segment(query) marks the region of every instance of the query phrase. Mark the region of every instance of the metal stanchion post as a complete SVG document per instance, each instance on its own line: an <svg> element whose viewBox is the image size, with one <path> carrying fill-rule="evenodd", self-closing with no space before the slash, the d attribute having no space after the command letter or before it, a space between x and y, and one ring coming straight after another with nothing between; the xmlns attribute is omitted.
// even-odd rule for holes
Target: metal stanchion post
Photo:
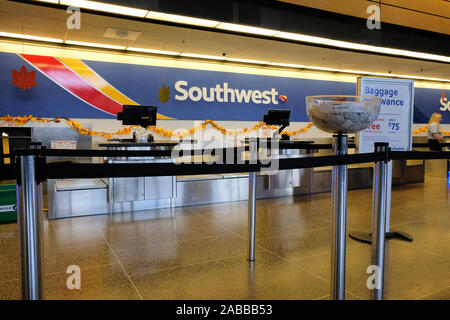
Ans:
<svg viewBox="0 0 450 320"><path fill-rule="evenodd" d="M331 281L331 298L335 300L345 300L345 279L346 257L346 222L347 200L347 165L338 165L333 167L332 176L332 226ZM347 154L347 147L348 135L337 134L332 137L333 155L343 155Z"/></svg>
<svg viewBox="0 0 450 320"><path fill-rule="evenodd" d="M385 247L386 213L386 208L388 197L388 192L389 164L383 160L375 163L375 173L373 185L373 201L372 224L372 241L371 245L372 249L372 265L378 267L376 281L377 284L371 293L373 300L383 300L383 294L384 269ZM375 152L387 152L388 148L388 143L375 143Z"/></svg>
<svg viewBox="0 0 450 320"><path fill-rule="evenodd" d="M43 210L44 199L43 194L43 188L42 184L38 184L37 187L37 194L38 198L37 199L39 214L42 214ZM42 147L42 143L40 142L32 142L27 144L30 149L41 149Z"/></svg>
<svg viewBox="0 0 450 320"><path fill-rule="evenodd" d="M255 234L256 206L256 180L257 172L249 172L249 181L248 204L248 254L249 252L248 261L255 261ZM258 143L256 139L250 139L249 143L249 147L250 163L254 162L256 163L258 156Z"/></svg>
<svg viewBox="0 0 450 320"><path fill-rule="evenodd" d="M386 195L387 195L386 200L386 220L385 224L386 228L385 229L386 233L389 233L390 229L390 221L391 201L392 181L393 163L391 159L389 162L388 160L387 171L387 179L386 186L387 184Z"/></svg>
<svg viewBox="0 0 450 320"><path fill-rule="evenodd" d="M21 279L22 299L31 300L37 300L42 299L42 278L41 255L40 226L40 217L38 199L38 191L35 172L35 156L20 156L20 170L21 174L20 181L20 186L18 186L18 222L20 241L21 269Z"/></svg>
<svg viewBox="0 0 450 320"><path fill-rule="evenodd" d="M249 187L248 210L248 238L249 236L248 243L249 261L254 261L255 257L255 231L256 209L256 172L249 172Z"/></svg>

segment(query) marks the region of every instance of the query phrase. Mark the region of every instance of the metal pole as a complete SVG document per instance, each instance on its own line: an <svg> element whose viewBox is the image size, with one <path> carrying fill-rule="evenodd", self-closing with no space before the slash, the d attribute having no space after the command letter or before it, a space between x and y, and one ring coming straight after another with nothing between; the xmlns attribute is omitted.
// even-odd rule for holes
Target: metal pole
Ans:
<svg viewBox="0 0 450 320"><path fill-rule="evenodd" d="M372 252L372 265L378 267L376 273L375 286L371 293L373 300L383 300L383 294L384 269L385 247L386 214L388 182L389 170L389 164L385 161L378 161L375 165L375 172L373 186L373 201L372 224L372 242L371 246ZM375 143L375 152L386 152L388 147L388 143Z"/></svg>
<svg viewBox="0 0 450 320"><path fill-rule="evenodd" d="M339 165L333 167L332 176L332 226L331 281L331 297L335 300L345 300L345 279L346 257L346 222L347 200L347 165ZM347 154L347 147L348 135L337 134L339 135L333 135L332 142L334 155L343 155Z"/></svg>
<svg viewBox="0 0 450 320"><path fill-rule="evenodd" d="M42 278L41 255L40 228L40 217L38 200L36 179L35 174L35 156L20 156L20 170L21 172L18 201L18 222L20 241L21 267L21 277L22 299L29 300L37 300L42 299Z"/></svg>
<svg viewBox="0 0 450 320"><path fill-rule="evenodd" d="M255 231L256 209L256 172L249 172L249 184L248 207L248 250L249 254L248 261L255 261Z"/></svg>
<svg viewBox="0 0 450 320"><path fill-rule="evenodd" d="M386 227L385 229L386 233L390 232L390 217L391 199L392 179L393 163L391 159L388 163L388 167L387 168L388 172L387 177L387 189L386 208Z"/></svg>
<svg viewBox="0 0 450 320"><path fill-rule="evenodd" d="M37 194L38 196L37 201L39 210L39 214L42 213L43 209L43 204L44 200L43 193L43 186L40 184L38 184L37 187ZM31 149L42 149L42 143L40 142L30 142L32 143L28 143L28 147Z"/></svg>

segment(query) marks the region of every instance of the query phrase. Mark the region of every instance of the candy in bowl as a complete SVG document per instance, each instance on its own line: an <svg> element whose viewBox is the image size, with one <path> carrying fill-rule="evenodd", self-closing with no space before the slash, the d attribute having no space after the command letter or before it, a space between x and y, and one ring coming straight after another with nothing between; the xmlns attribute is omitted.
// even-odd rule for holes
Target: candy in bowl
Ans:
<svg viewBox="0 0 450 320"><path fill-rule="evenodd" d="M342 134L359 132L367 128L377 119L380 109L381 98L371 97L353 96L337 95L339 96L329 95L323 95L321 96L310 96L306 97L306 109L309 119L313 122L315 126L324 131L331 133L338 133Z"/></svg>

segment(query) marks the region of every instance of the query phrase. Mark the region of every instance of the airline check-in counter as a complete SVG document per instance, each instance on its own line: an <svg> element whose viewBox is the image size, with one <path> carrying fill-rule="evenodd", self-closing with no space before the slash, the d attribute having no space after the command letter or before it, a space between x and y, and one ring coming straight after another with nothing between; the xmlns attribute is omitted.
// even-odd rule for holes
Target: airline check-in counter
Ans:
<svg viewBox="0 0 450 320"><path fill-rule="evenodd" d="M104 179L61 179L48 181L48 215L49 219L98 214L113 213L218 203L247 200L248 196L248 174L211 174L207 175L160 177L116 178ZM257 199L287 196L297 196L331 191L331 167L317 167L273 172L262 172L257 175ZM310 144L330 144L332 139L324 138L311 141L286 141L281 143L279 152L276 156L281 158L304 157L331 154L331 149L316 149ZM424 167L420 159L414 163L394 161L393 170L393 184L399 184L423 181ZM373 164L356 164L348 166L348 189L372 188ZM171 141L158 141L150 143L113 143L99 144L100 148L112 150L171 150L179 143ZM106 158L102 161L109 163L151 163L180 161L166 156L164 157L130 158ZM354 149L349 149L349 153L354 153Z"/></svg>
<svg viewBox="0 0 450 320"><path fill-rule="evenodd" d="M58 180L50 179L48 183L48 215L50 219L86 215L112 213L196 205L245 200L248 196L248 174L212 174L208 175L165 177L114 178L106 179L62 179ZM271 175L267 173L258 175L257 180L258 187L257 194L258 198L262 198L291 195L296 194L296 188L300 194L309 193L312 179L312 169L297 169L281 171ZM99 147L111 150L172 150L178 143L172 141L166 142L161 142L147 143L116 143L100 144ZM146 163L173 162L178 160L165 156L161 157L131 158L104 158L105 163ZM291 157L312 156L314 151L309 149L288 149L280 152L280 157Z"/></svg>

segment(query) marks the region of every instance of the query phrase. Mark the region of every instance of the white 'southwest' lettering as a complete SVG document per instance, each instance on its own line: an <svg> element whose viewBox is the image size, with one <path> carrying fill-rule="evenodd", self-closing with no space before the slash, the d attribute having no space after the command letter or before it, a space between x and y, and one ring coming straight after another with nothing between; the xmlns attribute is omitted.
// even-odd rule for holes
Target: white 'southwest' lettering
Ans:
<svg viewBox="0 0 450 320"><path fill-rule="evenodd" d="M242 103L267 104L278 104L278 91L274 88L268 91L237 89L229 88L226 81L222 85L218 84L214 87L201 87L193 86L188 89L188 82L181 80L175 83L175 89L177 93L174 98L179 101L184 101L188 99L192 101L198 101L202 100L206 102Z"/></svg>

